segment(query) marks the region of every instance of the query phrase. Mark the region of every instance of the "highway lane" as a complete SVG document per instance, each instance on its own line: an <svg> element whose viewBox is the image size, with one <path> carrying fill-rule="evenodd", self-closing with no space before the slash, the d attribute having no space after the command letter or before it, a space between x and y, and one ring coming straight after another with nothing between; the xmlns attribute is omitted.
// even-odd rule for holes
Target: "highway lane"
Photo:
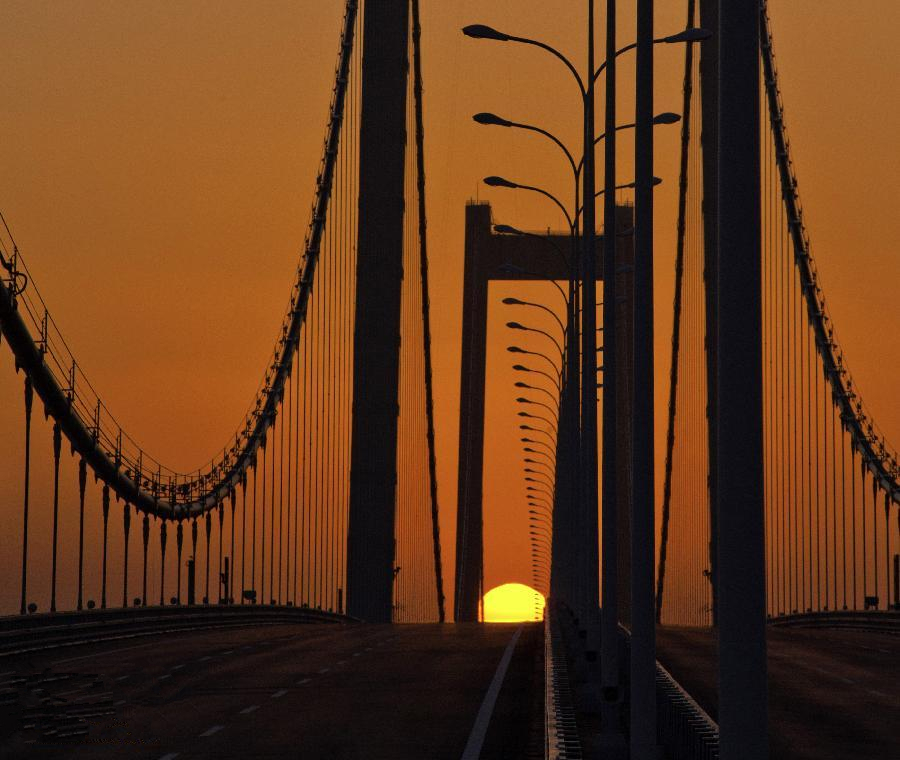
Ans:
<svg viewBox="0 0 900 760"><path fill-rule="evenodd" d="M771 757L787 760L848 760L858 758L900 758L900 638L891 634L824 628L773 628L768 629L769 704ZM712 632L706 629L662 628L657 632L658 659L715 720L717 710L716 681L716 646Z"/></svg>
<svg viewBox="0 0 900 760"><path fill-rule="evenodd" d="M483 698L516 626L440 625L391 626L279 625L260 628L170 634L135 643L116 642L83 646L0 662L0 682L17 682L21 701L33 705L23 719L9 711L0 729L0 756L7 757L139 758L276 757L333 758L460 758ZM518 642L485 739L483 757L523 758L540 746L542 723L541 628L527 625ZM47 714L47 704L86 715L87 735L61 739L42 735L48 730L67 733L70 724L62 717Z"/></svg>

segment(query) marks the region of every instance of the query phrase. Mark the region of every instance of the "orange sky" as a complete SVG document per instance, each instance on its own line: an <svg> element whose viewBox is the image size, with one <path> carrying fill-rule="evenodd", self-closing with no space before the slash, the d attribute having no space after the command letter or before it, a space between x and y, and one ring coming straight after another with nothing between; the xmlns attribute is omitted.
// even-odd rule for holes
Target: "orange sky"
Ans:
<svg viewBox="0 0 900 760"><path fill-rule="evenodd" d="M319 158L343 2L255 2L121 3L6 0L0 6L0 202L47 303L89 378L122 423L145 448L176 469L191 470L221 447L251 400L274 340L301 246ZM900 112L900 65L894 49L900 9L893 0L849 4L840 0L771 0L771 12L788 127L813 249L841 344L863 397L889 439L900 442L900 415L894 374L900 352L900 313L897 304L900 174L896 135ZM545 204L509 191L487 191L478 180L492 172L561 189L568 188L558 155L531 136L475 126L468 117L481 109L544 125L569 141L578 135L575 93L563 70L533 50L467 40L459 27L475 21L534 36L580 56L582 4L518 0L438 2L422 0L427 158L440 499L447 591L452 593L464 202L473 197L491 200L497 220L528 228L558 227L561 221ZM507 359L491 360L485 492L486 586L530 579L525 525L518 471L510 454L516 434ZM658 399L664 397L672 290L678 128L657 129L657 222ZM4 577L18 578L20 382L13 373L8 349L0 348L0 416L5 433L0 444L0 507L6 524L17 527L0 535ZM680 110L682 51L657 47L657 110ZM658 0L657 33L670 33L684 26L684 0ZM620 141L620 182L631 180L631 141L625 132ZM619 36L623 43L633 40L631 3L622 2ZM505 342L495 304L504 293L497 291L489 340L501 349ZM631 96L622 92L619 120L632 120ZM623 84L631 80L633 58L619 66ZM0 609L14 605L15 591L2 591Z"/></svg>

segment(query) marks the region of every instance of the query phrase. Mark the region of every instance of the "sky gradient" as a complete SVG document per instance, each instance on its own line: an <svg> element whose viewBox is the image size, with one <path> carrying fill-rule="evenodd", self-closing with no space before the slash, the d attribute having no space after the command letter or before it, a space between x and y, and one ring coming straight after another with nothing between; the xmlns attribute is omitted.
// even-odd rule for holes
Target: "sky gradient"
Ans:
<svg viewBox="0 0 900 760"><path fill-rule="evenodd" d="M343 5L339 0L177 3L5 0L0 6L0 203L46 302L89 378L124 426L149 451L175 469L191 470L223 446L252 398L276 335L303 240L324 131ZM840 343L866 405L894 446L900 439L896 370L900 356L900 311L897 307L900 163L896 140L900 111L900 62L894 49L900 9L894 0L772 0L770 10L788 127L812 247ZM459 28L476 22L543 39L582 60L583 4L516 0L438 2L422 0L427 162L439 491L446 587L452 594L464 204L472 198L491 201L496 220L528 229L560 228L562 220L547 205L521 194L484 188L479 179L494 173L566 191L565 167L553 150L531 136L476 126L469 116L483 110L544 125L574 145L579 133L576 94L564 70L537 51L465 39ZM485 482L486 588L505 582L530 582L525 511L515 439L514 396L498 299L529 290L507 286L492 289ZM673 285L678 127L658 128L656 174L665 179L656 196L657 400L661 410L665 398ZM0 353L0 417L6 434L0 448L0 513L7 524L19 526L18 467L21 387L6 347ZM662 45L657 48L656 110L681 110L682 48ZM684 28L684 0L658 0L656 24L660 36ZM632 121L633 58L620 65L620 121ZM4 576L18 577L18 527L0 538ZM627 132L619 140L619 182L631 181L633 144ZM622 2L618 36L624 45L635 36L632 4ZM15 594L3 591L0 608L7 609Z"/></svg>

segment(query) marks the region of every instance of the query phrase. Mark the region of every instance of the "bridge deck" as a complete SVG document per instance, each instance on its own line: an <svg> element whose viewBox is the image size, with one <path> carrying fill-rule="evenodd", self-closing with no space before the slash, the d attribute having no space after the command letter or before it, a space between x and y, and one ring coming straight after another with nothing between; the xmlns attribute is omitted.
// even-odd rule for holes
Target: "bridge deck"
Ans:
<svg viewBox="0 0 900 760"><path fill-rule="evenodd" d="M101 757L124 756L139 758L264 757L345 758L460 758L481 704L515 626L440 625L366 626L280 625L263 628L171 634L149 640L88 645L0 662L4 682L27 679L17 684L19 709L1 708L0 757ZM532 748L542 749L541 627L527 625L518 643L490 722L482 757L528 758ZM70 711L84 705L90 732L84 737L51 741L41 738L38 726L66 728L63 717L39 717L53 708L37 707L45 697ZM71 674L66 680L37 683L41 676Z"/></svg>
<svg viewBox="0 0 900 760"><path fill-rule="evenodd" d="M890 634L848 630L792 628L768 630L769 704L771 757L787 760L845 760L849 758L900 758L900 709L898 705L900 674L900 638ZM660 628L657 633L658 659L715 720L717 711L715 638L709 629L677 628Z"/></svg>

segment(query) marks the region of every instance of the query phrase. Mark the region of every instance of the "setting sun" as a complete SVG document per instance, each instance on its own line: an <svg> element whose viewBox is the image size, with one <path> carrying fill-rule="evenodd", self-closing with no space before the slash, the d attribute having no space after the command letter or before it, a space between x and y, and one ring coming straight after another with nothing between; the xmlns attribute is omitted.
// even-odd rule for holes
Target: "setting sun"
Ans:
<svg viewBox="0 0 900 760"><path fill-rule="evenodd" d="M484 622L493 623L504 623L542 620L543 612L545 601L541 593L526 585L518 583L508 583L495 587L486 593L483 598L483 616Z"/></svg>

